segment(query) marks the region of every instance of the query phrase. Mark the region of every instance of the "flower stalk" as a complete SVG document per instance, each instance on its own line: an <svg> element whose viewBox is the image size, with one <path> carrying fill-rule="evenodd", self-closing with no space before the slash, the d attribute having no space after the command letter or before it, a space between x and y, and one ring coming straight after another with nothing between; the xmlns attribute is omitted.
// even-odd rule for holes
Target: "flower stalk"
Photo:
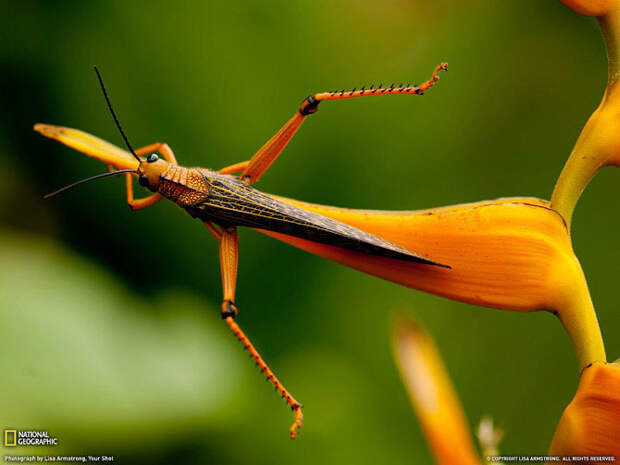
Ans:
<svg viewBox="0 0 620 465"><path fill-rule="evenodd" d="M605 39L608 64L608 82L601 103L588 120L577 141L562 171L551 196L551 206L563 216L567 223L569 229L576 204L587 185L600 169L606 166L620 166L620 97L620 90L617 84L620 77L620 2L615 1L569 0L561 0L565 4L578 13L596 16Z"/></svg>

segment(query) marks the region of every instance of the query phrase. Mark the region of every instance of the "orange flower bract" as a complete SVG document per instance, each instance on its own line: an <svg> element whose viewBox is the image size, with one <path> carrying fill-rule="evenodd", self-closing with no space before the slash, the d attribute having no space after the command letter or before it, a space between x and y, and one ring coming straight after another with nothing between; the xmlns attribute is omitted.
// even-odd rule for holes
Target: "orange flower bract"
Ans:
<svg viewBox="0 0 620 465"><path fill-rule="evenodd" d="M373 257L269 231L261 231L307 251L370 274L410 287L457 300L488 307L520 311L549 310L558 315L575 345L580 368L595 361L605 361L605 354L599 327L582 269L572 249L569 233L562 216L552 209L546 201L530 198L512 198L417 211L398 212L343 209L280 198L295 205L332 218L376 235L440 263L450 265L451 269L408 263L386 258Z"/></svg>
<svg viewBox="0 0 620 465"><path fill-rule="evenodd" d="M569 456L576 455L599 456L613 456L620 459L620 363L595 363L584 370L580 380L576 395L565 410L559 422L550 448L549 455L556 455Z"/></svg>
<svg viewBox="0 0 620 465"><path fill-rule="evenodd" d="M393 341L394 355L402 378L430 448L437 463L448 465L458 464L462 465L479 464L480 460L476 453L462 407L438 352L432 339L423 328L410 319L401 319L395 326Z"/></svg>

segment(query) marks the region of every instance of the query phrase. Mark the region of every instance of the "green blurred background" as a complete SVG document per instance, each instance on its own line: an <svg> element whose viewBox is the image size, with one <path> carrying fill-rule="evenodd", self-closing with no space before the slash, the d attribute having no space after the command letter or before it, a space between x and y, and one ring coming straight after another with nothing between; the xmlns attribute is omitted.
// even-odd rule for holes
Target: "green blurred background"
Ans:
<svg viewBox="0 0 620 465"><path fill-rule="evenodd" d="M431 458L391 358L389 326L395 313L415 314L436 339L473 427L487 413L506 429L502 452L545 454L559 416L577 388L578 372L571 344L557 320L547 313L522 314L483 309L423 294L330 263L247 229L240 232L240 264L237 297L241 324L289 389L305 404L306 423L297 442L286 437L291 415L219 319L221 294L217 246L201 225L167 202L134 214L126 207L121 179L95 182L47 202L40 197L64 184L102 171L102 165L31 131L32 123L45 122L79 128L122 145L97 85L92 64L100 66L123 126L136 147L157 141L169 142L182 164L217 168L246 159L292 115L302 98L313 92L396 81L421 82L442 59L450 62L450 70L425 97L393 97L324 103L257 187L265 191L315 202L362 208L414 209L516 195L548 196L583 124L600 99L606 79L604 47L595 21L578 16L553 0L503 1L244 1L59 2L7 0L0 5L0 161L0 428L47 429L62 442L52 453L115 455L120 463L392 463L431 463ZM619 355L616 281L619 270L617 189L620 173L608 169L597 177L581 199L574 219L574 246L586 272L611 360ZM1 454L38 452L1 448Z"/></svg>

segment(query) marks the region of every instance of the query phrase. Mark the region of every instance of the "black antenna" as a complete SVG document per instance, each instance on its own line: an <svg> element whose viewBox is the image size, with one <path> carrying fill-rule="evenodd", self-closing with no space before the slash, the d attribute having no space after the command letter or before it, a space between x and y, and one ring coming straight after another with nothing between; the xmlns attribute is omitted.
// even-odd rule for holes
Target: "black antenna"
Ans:
<svg viewBox="0 0 620 465"><path fill-rule="evenodd" d="M89 182L93 180L105 177L126 173L134 173L137 171L130 169L123 169L118 171L108 172L104 173L80 180L59 189L51 193L44 196L43 199L48 199L56 195L66 191L72 188L81 184Z"/></svg>
<svg viewBox="0 0 620 465"><path fill-rule="evenodd" d="M112 115L116 125L125 143L129 150L136 159L141 163L141 159L137 156L132 147L122 128L114 111L109 98L105 87L100 73L97 66L93 66L94 70L96 73L103 93L108 107Z"/></svg>

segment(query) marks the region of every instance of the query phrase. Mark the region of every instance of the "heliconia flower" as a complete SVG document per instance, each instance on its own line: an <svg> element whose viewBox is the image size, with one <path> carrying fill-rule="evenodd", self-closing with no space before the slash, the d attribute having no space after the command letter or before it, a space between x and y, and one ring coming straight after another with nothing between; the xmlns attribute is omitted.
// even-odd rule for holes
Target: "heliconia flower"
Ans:
<svg viewBox="0 0 620 465"><path fill-rule="evenodd" d="M401 318L394 327L393 347L395 359L415 412L419 420L427 442L437 464L454 465L480 464L481 460L477 455L462 407L438 352L432 339L423 328L410 319Z"/></svg>
<svg viewBox="0 0 620 465"><path fill-rule="evenodd" d="M295 205L334 219L379 236L389 241L421 254L437 262L450 265L450 269L402 262L386 258L361 256L360 254L272 232L265 233L302 249L364 272L410 287L457 300L488 307L519 311L547 310L553 312L560 318L575 346L580 369L595 361L605 361L605 353L598 323L580 264L573 252L568 229L561 215L552 209L547 201L530 198L511 198L418 211L384 211L352 210L312 204L278 197Z"/></svg>
<svg viewBox="0 0 620 465"><path fill-rule="evenodd" d="M554 435L548 455L575 456L615 456L616 460L620 457L620 360L612 363L594 363L583 371L576 394L565 410L560 420Z"/></svg>
<svg viewBox="0 0 620 465"><path fill-rule="evenodd" d="M580 369L595 361L605 361L605 353L598 323L581 267L573 252L569 233L564 219L543 200L531 198L511 198L418 211L374 211L345 209L319 205L278 197L278 199L366 231L451 268L433 266L368 255L269 231L262 232L307 251L370 274L413 288L461 301L494 308L521 311L547 310L556 314L564 325L575 346ZM137 162L128 152L82 131L68 128L38 124L34 130L120 169L135 168Z"/></svg>

